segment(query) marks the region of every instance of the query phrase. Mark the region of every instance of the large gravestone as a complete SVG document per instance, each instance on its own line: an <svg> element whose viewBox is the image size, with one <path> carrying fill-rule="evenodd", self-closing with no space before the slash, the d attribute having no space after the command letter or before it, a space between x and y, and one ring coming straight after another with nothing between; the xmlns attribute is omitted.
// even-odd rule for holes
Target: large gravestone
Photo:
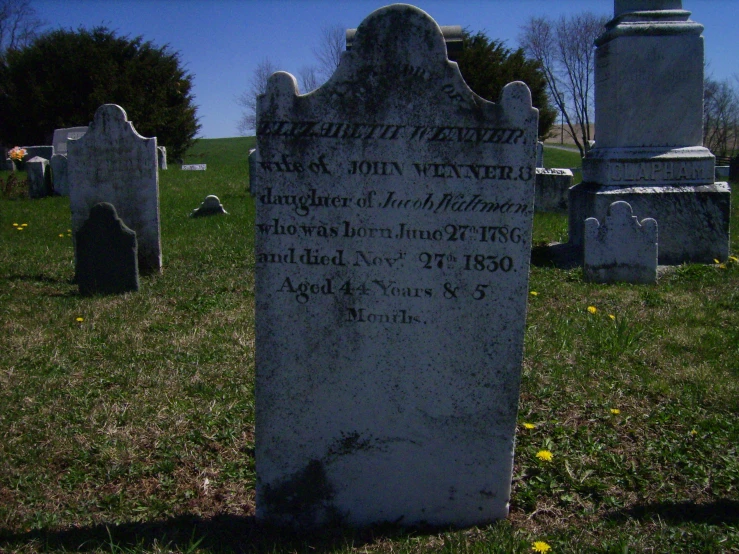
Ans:
<svg viewBox="0 0 739 554"><path fill-rule="evenodd" d="M87 126L81 126L77 127L56 129L53 134L52 142L54 149L54 154L58 154L67 155L67 142L70 140L76 140L82 137L87 132L88 128Z"/></svg>
<svg viewBox="0 0 739 554"><path fill-rule="evenodd" d="M304 527L339 521L355 526L390 521L405 524L466 525L487 522L508 514L526 307L532 223L538 111L532 107L529 89L521 82L506 85L498 105L481 99L466 86L456 64L448 61L441 29L426 13L409 5L394 5L374 11L358 28L352 48L329 81L313 93L300 97L294 77L282 72L273 75L258 102L257 149L253 160L252 187L256 202L256 430L257 518Z"/></svg>
<svg viewBox="0 0 739 554"><path fill-rule="evenodd" d="M627 201L640 216L657 219L660 229L659 264L670 265L691 262L712 263L714 259L727 259L729 246L730 189L726 183L716 183L714 173L715 158L702 144L703 90L704 59L702 25L691 21L680 0L615 0L615 16L596 43L595 88L596 142L583 161L583 182L570 190L570 241L575 246L582 248L584 220L591 217L603 220L611 203Z"/></svg>
<svg viewBox="0 0 739 554"><path fill-rule="evenodd" d="M161 249L156 137L146 138L139 135L129 121L123 108L114 104L107 104L98 108L87 133L80 139L68 141L68 172L73 232L77 231L88 217L91 207L101 202L108 202L116 206L119 216L127 226L136 232L138 241L139 270L143 274L161 271L162 263Z"/></svg>
<svg viewBox="0 0 739 554"><path fill-rule="evenodd" d="M112 294L138 291L139 285L136 233L130 229L118 218L115 207L109 203L99 203L92 207L88 218L75 234L76 256L76 279L81 294Z"/></svg>

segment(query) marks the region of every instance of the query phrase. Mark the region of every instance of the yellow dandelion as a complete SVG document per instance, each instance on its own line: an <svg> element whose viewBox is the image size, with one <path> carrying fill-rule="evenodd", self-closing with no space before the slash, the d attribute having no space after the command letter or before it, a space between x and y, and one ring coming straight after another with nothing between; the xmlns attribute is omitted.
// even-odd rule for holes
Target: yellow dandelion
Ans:
<svg viewBox="0 0 739 554"><path fill-rule="evenodd" d="M721 262L717 259L714 259L715 264L719 264Z"/></svg>
<svg viewBox="0 0 739 554"><path fill-rule="evenodd" d="M535 424L526 422L524 424L523 422L523 427L530 430L535 428L536 426Z"/></svg>
<svg viewBox="0 0 739 554"><path fill-rule="evenodd" d="M538 296L538 292L534 291L530 291L530 295L533 296Z"/></svg>
<svg viewBox="0 0 739 554"><path fill-rule="evenodd" d="M62 234L61 232L58 236L63 238L64 236L63 232Z"/></svg>
<svg viewBox="0 0 739 554"><path fill-rule="evenodd" d="M611 414L616 415L621 414L620 409L615 408L611 408L610 411Z"/></svg>
<svg viewBox="0 0 739 554"><path fill-rule="evenodd" d="M609 314L608 316L610 319L615 321L616 317L614 314Z"/></svg>
<svg viewBox="0 0 739 554"><path fill-rule="evenodd" d="M547 543L543 541L536 541L532 543L531 550L538 553L546 553L551 550L551 546Z"/></svg>
<svg viewBox="0 0 739 554"><path fill-rule="evenodd" d="M587 310L590 314L594 314L597 312L597 308L594 306L588 306Z"/></svg>
<svg viewBox="0 0 739 554"><path fill-rule="evenodd" d="M18 227L16 229L19 231L21 231L25 228L21 227Z"/></svg>
<svg viewBox="0 0 739 554"><path fill-rule="evenodd" d="M71 233L72 232L71 229L67 229L67 233Z"/></svg>
<svg viewBox="0 0 739 554"><path fill-rule="evenodd" d="M698 433L699 432L695 429L692 429L690 433L692 436L696 436Z"/></svg>
<svg viewBox="0 0 739 554"><path fill-rule="evenodd" d="M24 223L20 226L22 227L26 227L29 225L26 223Z"/></svg>
<svg viewBox="0 0 739 554"><path fill-rule="evenodd" d="M536 456L539 460L547 462L551 462L553 459L553 455L551 451L547 450L539 450L541 451L537 452Z"/></svg>
<svg viewBox="0 0 739 554"><path fill-rule="evenodd" d="M739 258L738 258L734 256L730 256L729 259L734 262L739 262Z"/></svg>
<svg viewBox="0 0 739 554"><path fill-rule="evenodd" d="M78 322L83 322L84 320L84 318L80 317L78 317L74 320Z"/></svg>
<svg viewBox="0 0 739 554"><path fill-rule="evenodd" d="M717 266L722 269L726 269L726 264L721 263Z"/></svg>
<svg viewBox="0 0 739 554"><path fill-rule="evenodd" d="M14 222L12 225L15 227L18 227L19 225L19 224Z"/></svg>

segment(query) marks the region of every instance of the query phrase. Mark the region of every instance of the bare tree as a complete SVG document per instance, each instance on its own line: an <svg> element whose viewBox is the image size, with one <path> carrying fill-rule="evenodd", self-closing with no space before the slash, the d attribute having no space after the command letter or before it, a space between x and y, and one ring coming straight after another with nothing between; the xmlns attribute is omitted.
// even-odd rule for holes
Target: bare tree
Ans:
<svg viewBox="0 0 739 554"><path fill-rule="evenodd" d="M324 82L329 79L338 66L341 58L342 53L345 49L345 30L343 26L336 24L322 28L319 46L312 50L318 62L318 72Z"/></svg>
<svg viewBox="0 0 739 554"><path fill-rule="evenodd" d="M302 94L308 93L318 88L322 84L322 80L319 75L318 66L312 65L302 67L298 72L298 77L300 86L300 90Z"/></svg>
<svg viewBox="0 0 739 554"><path fill-rule="evenodd" d="M562 16L558 21L553 21L547 17L532 17L527 24L523 26L519 39L521 46L529 57L539 61L544 72L551 101L561 112L569 132L583 157L589 146L593 108L595 52L594 41L603 31L608 16L599 16L589 12L584 13L568 17Z"/></svg>
<svg viewBox="0 0 739 554"><path fill-rule="evenodd" d="M251 78L249 88L240 95L235 102L245 109L240 119L237 124L237 131L243 135L247 135L250 132L256 130L256 100L258 95L263 94L266 90L267 82L270 76L277 71L276 65L268 58L264 58L255 68Z"/></svg>
<svg viewBox="0 0 739 554"><path fill-rule="evenodd" d="M0 56L12 49L19 49L28 45L37 35L39 30L45 23L37 17L37 12L31 5L30 0L0 0Z"/></svg>
<svg viewBox="0 0 739 554"><path fill-rule="evenodd" d="M739 145L739 91L736 86L739 82L739 78L735 77L735 84L727 79L720 81L715 81L709 78L705 78L704 91L704 146L712 151L714 155L724 157L733 155Z"/></svg>

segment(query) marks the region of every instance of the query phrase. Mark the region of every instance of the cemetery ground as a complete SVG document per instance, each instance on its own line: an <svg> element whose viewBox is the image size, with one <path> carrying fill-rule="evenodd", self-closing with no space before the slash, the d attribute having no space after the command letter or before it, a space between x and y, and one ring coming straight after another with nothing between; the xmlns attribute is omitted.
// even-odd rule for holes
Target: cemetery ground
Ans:
<svg viewBox="0 0 739 554"><path fill-rule="evenodd" d="M80 297L75 284L68 198L19 199L17 189L0 191L0 454L0 551L179 552L531 552L535 541L545 541L553 552L739 552L739 224L732 218L732 258L721 264L680 266L663 275L655 286L585 284L581 270L532 265L511 512L507 521L466 529L403 529L389 525L366 530L330 529L318 534L292 533L260 526L254 521L254 204L247 191L247 153L253 138L201 140L185 158L185 163L207 163L207 171L182 171L174 164L160 174L163 274L141 277L141 291L117 296ZM567 239L567 217L563 214L536 214L533 245ZM209 194L217 195L230 215L192 219L187 216ZM547 167L579 166L577 154L546 148ZM0 184L6 184L10 173L0 173Z"/></svg>

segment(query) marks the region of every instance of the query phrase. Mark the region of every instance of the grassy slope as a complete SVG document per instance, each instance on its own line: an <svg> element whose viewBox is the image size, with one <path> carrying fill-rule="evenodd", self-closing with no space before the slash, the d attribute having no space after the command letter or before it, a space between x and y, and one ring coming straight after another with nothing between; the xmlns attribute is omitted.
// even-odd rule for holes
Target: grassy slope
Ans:
<svg viewBox="0 0 739 554"><path fill-rule="evenodd" d="M68 199L0 200L0 550L39 551L176 551L201 550L443 552L526 552L534 540L547 540L557 552L692 551L724 552L739 548L739 464L736 450L739 439L739 265L682 267L653 286L583 284L580 271L532 267L530 297L511 516L505 523L459 531L428 530L410 533L387 527L364 532L338 531L319 537L295 536L259 528L254 524L253 395L254 350L253 281L253 200L248 196L246 155L253 139L201 140L185 158L186 163L208 163L206 172L183 172L174 167L160 174L162 238L165 270L161 276L143 278L140 293L111 297L80 298L71 282L73 274ZM208 194L218 194L230 215L193 220L186 216ZM559 240L566 231L565 215L545 221L538 213L534 231L541 241ZM580 164L547 149L547 165L573 167ZM736 217L732 225L733 253L739 252ZM542 448L554 453L551 463L536 459ZM21 232L12 223L29 224Z"/></svg>

